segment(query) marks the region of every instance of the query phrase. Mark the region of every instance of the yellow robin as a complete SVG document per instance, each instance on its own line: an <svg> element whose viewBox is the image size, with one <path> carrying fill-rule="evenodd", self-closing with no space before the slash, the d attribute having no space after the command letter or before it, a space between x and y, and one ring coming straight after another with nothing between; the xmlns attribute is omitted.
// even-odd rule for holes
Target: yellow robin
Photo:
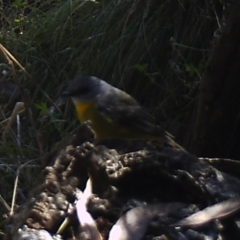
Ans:
<svg viewBox="0 0 240 240"><path fill-rule="evenodd" d="M121 138L159 140L164 140L170 143L174 142L171 138L170 134L164 131L161 127L157 125L155 120L143 107L139 105L137 101L125 92L112 86L103 80L93 76L86 76L84 77L80 77L71 83L67 90L62 93L62 96L71 97L76 109L77 115L81 123L88 121L95 134L95 139L100 140L114 138Z"/></svg>

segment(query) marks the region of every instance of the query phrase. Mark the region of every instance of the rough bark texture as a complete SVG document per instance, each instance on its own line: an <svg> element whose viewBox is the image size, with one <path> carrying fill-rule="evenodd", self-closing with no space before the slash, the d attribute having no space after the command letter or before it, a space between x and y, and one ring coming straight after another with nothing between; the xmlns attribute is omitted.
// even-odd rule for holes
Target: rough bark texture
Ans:
<svg viewBox="0 0 240 240"><path fill-rule="evenodd" d="M70 217L68 224L62 232L58 239L71 239L73 232L77 239L82 239L81 228L74 212L74 205L77 189L84 190L89 175L93 185L93 194L88 202L87 209L95 220L103 239L108 239L109 231L123 213L130 209L142 213L142 220L147 216L148 222L139 222L146 228L141 239L151 239L162 236L166 239L180 239L182 235L187 239L195 239L201 236L212 236L221 237L234 235L240 238L237 222L239 215L227 216L223 227L214 220L198 229L187 228L176 228L171 225L200 209L240 194L240 180L217 170L207 163L193 156L182 150L156 142L149 142L142 140L112 140L96 144L85 142L81 144L73 144L65 147L52 157L52 161L42 172L41 177L36 184L35 188L31 191L27 200L15 211L14 215L9 218L7 226L7 235L5 239L52 239L45 236L50 233L54 235L66 217ZM138 206L146 206L138 211Z"/></svg>

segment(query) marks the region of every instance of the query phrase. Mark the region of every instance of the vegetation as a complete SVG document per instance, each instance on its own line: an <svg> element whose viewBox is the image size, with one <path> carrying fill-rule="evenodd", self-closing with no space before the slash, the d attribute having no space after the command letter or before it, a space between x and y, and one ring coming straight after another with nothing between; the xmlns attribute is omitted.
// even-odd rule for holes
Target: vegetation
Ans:
<svg viewBox="0 0 240 240"><path fill-rule="evenodd" d="M15 0L6 4L1 1L1 23L0 42L3 46L0 61L0 72L2 80L14 83L19 90L19 94L2 97L1 110L1 133L3 133L10 116L17 101L23 101L25 105L25 111L21 114L18 126L15 121L5 139L0 140L1 147L0 188L2 197L10 204L18 167L27 161L29 164L20 172L18 202L23 201L28 188L36 177L37 168L41 160L56 143L76 129L78 124L74 117L73 107L70 102L66 103L58 97L69 81L79 74L84 75L95 75L108 81L131 94L143 105L150 109L152 113L165 128L176 136L180 143L184 143L188 137L185 133L192 121L196 107L199 83L214 44L214 33L219 27L222 16L220 2L197 0L193 1L183 0L145 0L101 0L97 1L91 0L63 0L33 1ZM17 127L20 127L21 137L17 136ZM5 85L1 84L4 90Z"/></svg>

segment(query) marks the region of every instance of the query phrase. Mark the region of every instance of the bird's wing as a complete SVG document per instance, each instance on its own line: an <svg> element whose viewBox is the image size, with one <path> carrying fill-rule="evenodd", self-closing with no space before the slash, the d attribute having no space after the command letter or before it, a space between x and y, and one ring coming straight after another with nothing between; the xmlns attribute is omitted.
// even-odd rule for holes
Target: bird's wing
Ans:
<svg viewBox="0 0 240 240"><path fill-rule="evenodd" d="M137 131L143 131L147 133L155 135L164 134L164 130L159 126L157 126L154 118L142 107L129 95L121 91L117 93L116 97L116 93L109 95L105 97L102 96L100 100L97 102L96 107L99 113L103 115L111 124L115 124L117 126L121 126L126 128L130 128Z"/></svg>

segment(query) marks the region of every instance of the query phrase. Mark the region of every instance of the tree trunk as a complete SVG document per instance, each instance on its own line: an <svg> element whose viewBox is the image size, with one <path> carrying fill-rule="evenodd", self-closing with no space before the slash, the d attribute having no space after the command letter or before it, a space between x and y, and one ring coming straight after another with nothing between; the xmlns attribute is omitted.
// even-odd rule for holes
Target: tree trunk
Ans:
<svg viewBox="0 0 240 240"><path fill-rule="evenodd" d="M216 45L209 63L207 67L201 84L198 111L192 144L189 150L199 156L218 157L240 158L240 130L239 126L240 100L240 4L233 4L230 8L226 23L222 30L222 34Z"/></svg>

